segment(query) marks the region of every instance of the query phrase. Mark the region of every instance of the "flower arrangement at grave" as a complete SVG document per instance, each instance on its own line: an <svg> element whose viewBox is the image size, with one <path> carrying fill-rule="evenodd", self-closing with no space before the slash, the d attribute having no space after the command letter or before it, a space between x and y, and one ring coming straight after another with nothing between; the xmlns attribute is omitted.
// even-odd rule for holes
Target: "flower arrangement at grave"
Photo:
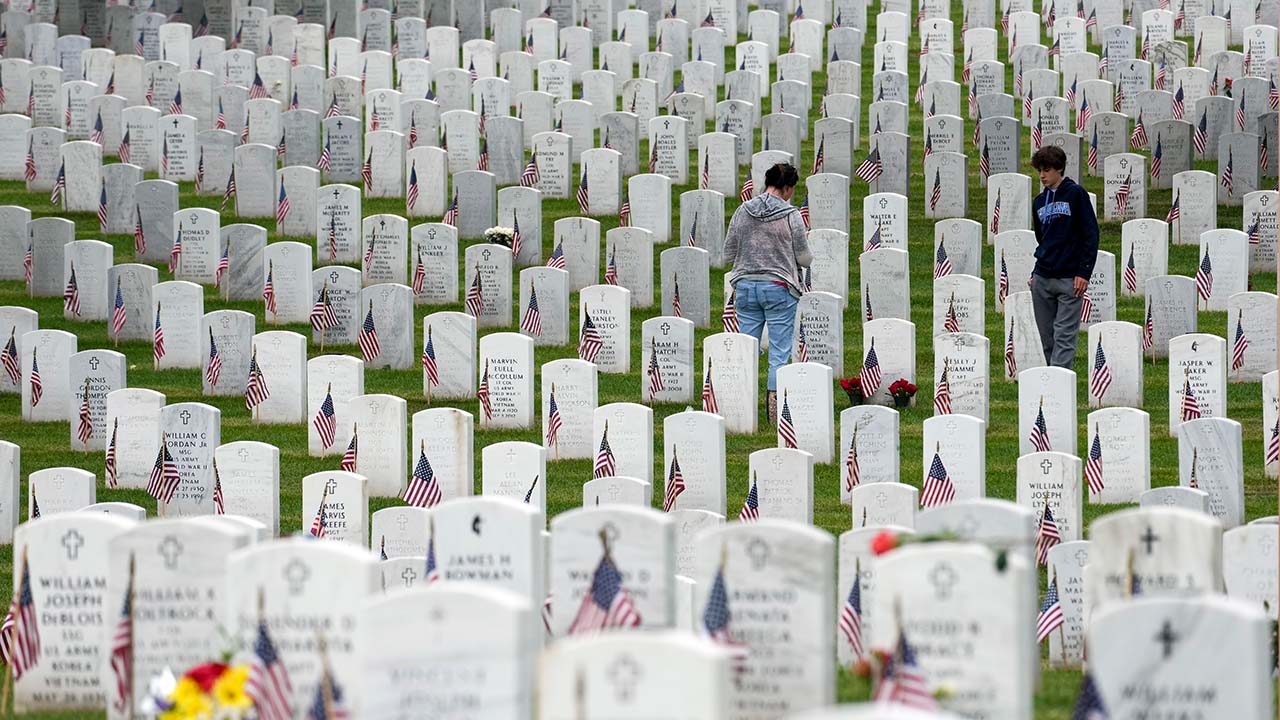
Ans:
<svg viewBox="0 0 1280 720"><path fill-rule="evenodd" d="M861 378L855 375L851 377L842 379L839 382L840 386L846 393L849 399L850 405L858 405L862 403L864 399L861 383Z"/></svg>
<svg viewBox="0 0 1280 720"><path fill-rule="evenodd" d="M253 716L253 702L245 690L250 668L244 664L233 665L223 662L209 662L194 666L177 678L168 667L150 681L148 691L139 708L143 716L164 720L240 720Z"/></svg>
<svg viewBox="0 0 1280 720"><path fill-rule="evenodd" d="M909 404L912 398L918 390L918 387L904 378L900 378L889 386L889 392L893 397L897 406L903 407Z"/></svg>
<svg viewBox="0 0 1280 720"><path fill-rule="evenodd" d="M485 242L500 245L510 248L513 246L515 233L514 228L499 226L493 226L484 231Z"/></svg>

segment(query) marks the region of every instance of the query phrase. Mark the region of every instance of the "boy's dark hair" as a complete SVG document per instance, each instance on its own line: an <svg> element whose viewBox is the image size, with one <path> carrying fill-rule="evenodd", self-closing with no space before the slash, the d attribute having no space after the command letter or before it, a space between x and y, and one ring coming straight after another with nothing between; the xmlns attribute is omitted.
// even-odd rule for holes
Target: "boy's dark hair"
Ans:
<svg viewBox="0 0 1280 720"><path fill-rule="evenodd" d="M799 180L798 172L794 166L788 163L778 163L769 168L765 174L765 185L768 187L783 189L794 187L798 184Z"/></svg>
<svg viewBox="0 0 1280 720"><path fill-rule="evenodd" d="M1042 147L1033 154L1030 163L1033 168L1037 170L1045 170L1052 169L1061 172L1065 170L1066 164L1066 155L1064 150L1059 147L1051 145Z"/></svg>

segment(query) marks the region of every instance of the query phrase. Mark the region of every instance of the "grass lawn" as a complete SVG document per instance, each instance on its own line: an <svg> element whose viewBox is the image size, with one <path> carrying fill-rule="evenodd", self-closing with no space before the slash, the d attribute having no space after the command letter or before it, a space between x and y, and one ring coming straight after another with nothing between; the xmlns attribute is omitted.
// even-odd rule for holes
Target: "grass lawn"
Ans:
<svg viewBox="0 0 1280 720"><path fill-rule="evenodd" d="M281 450L281 533L293 533L302 528L301 478L312 472L337 467L338 457L308 458L306 426L254 428L240 398L202 398L199 370L152 371L150 343L130 342L119 347L129 360L128 385L159 390L172 402L202 401L222 409L222 441L256 440L276 445ZM933 223L924 218L926 191L922 168L923 122L920 110L912 106L910 129L914 139L910 219L912 319L917 327L916 367L920 403L902 412L900 471L904 481L919 486L922 475L921 422L932 414L930 399L936 374L929 337L932 326ZM1013 500L1019 435L1016 385L1003 381L1003 331L1001 314L988 309L986 334L991 340L991 404L987 440L988 496ZM0 438L22 445L22 474L53 466L79 466L103 477L102 453L85 454L69 449L67 423L23 423L18 396L0 396ZM1276 512L1275 484L1263 476L1262 390L1257 382L1228 387L1229 415L1244 425L1246 516L1251 519ZM1151 414L1151 486L1177 485L1177 442L1167 436L1167 366L1163 361L1146 367L1145 410ZM0 305L26 305L40 311L40 327L69 330L79 336L79 350L111 347L106 324L63 321L60 298L28 299L22 282L0 282ZM844 316L846 374L854 374L861 365L861 320L856 297L861 201L868 187L855 178L851 191L852 245L849 282L854 289L853 310ZM765 424L761 408L761 432L751 436L730 436L727 442L729 512L735 514L747 489L747 456L751 451L775 445L774 430ZM835 535L852 527L849 509L838 501L839 464L815 468L815 524ZM591 478L591 461L559 461L548 466L547 499L550 515L580 505L582 483ZM639 401L643 363L637 361L640 322L660 313L658 307L633 310L632 373L599 376L599 402ZM1037 718L1068 719L1079 682L1079 673L1046 670L1035 701ZM412 371L379 370L366 375L366 391L406 397L409 414L425 408L420 368ZM27 205L35 216L59 214L43 193L27 193L20 183L0 183L0 204ZM114 244L117 263L133 260L131 236L100 237L94 215L74 215L78 238L99 238ZM549 255L553 221L578 214L574 200L549 200L544 203L543 256ZM541 441L540 427L524 431L477 431L475 453L489 443L507 440ZM1170 246L1169 272L1193 276L1198 259L1196 246ZM230 307L257 315L259 332L266 329L262 303L224 302L206 287L205 311ZM985 223L985 189L980 187L972 154L968 217ZM1083 420L1087 410L1084 350L1077 355L1080 448L1088 448ZM97 499L133 502L154 510L154 503L142 490L109 490L100 484ZM840 673L839 698L846 703L867 697L867 683ZM1140 298L1118 298L1117 319L1142 324L1144 305ZM713 329L697 331L698 339L718 329L722 270L711 270ZM1148 216L1162 220L1171 200L1169 191L1148 190ZM1200 313L1200 331L1227 336L1226 313ZM869 34L863 57L863 99L870 99L874 32ZM8 595L12 570L11 547L0 548L0 592ZM404 213L402 201L366 200L362 213ZM191 185L182 186L182 207L218 207L218 198L196 197ZM1103 225L1101 248L1120 255L1120 225ZM574 344L558 348L537 348L536 363L577 355ZM661 448L662 418L685 407L671 405L655 407L655 447ZM1271 273L1253 276L1253 289L1276 292L1276 275ZM995 281L991 246L984 248L983 274L989 291ZM1222 227L1240 227L1239 208L1219 208ZM814 73L813 121L824 90L825 74ZM420 348L421 317L441 307L417 307L414 326ZM1085 522L1117 507L1085 505ZM807 141L797 166L810 168L814 149ZM1082 183L1102 200L1102 180L1086 177ZM378 498L371 501L371 511L399 503L398 499ZM93 713L42 713L41 718L86 717ZM673 213L678 213L678 195L693 185L672 189ZM865 155L866 119L862 119L864 144L855 154L855 166ZM576 297L571 304L571 328L577 328ZM655 476L663 476L661 452L656 453ZM476 401L460 404L467 412L477 413ZM957 38L957 72L962 61L962 42ZM602 231L617 224L616 218L605 217ZM727 199L726 219L739 202ZM690 178L696 178L696 154L692 154ZM309 336L308 326L285 327ZM836 387L837 411L843 406L841 390ZM1197 163L1197 169L1217 170L1213 164ZM335 350L359 356L352 346ZM274 232L274 219L259 221ZM661 504L661 487L655 489L655 503ZM160 268L160 280L170 279L165 267ZM237 222L229 213L223 223ZM1024 154L1030 144L1024 132ZM732 48L725 55L733 63Z"/></svg>

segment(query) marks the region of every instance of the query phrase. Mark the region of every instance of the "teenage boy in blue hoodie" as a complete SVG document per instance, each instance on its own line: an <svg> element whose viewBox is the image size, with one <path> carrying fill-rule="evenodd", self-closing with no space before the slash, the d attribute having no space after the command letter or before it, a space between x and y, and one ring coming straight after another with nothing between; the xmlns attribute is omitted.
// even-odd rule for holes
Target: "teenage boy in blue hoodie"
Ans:
<svg viewBox="0 0 1280 720"><path fill-rule="evenodd" d="M1045 356L1049 365L1071 369L1076 352L1083 300L1096 261L1099 244L1099 231L1096 216L1085 189L1064 175L1066 160L1065 152L1057 146L1046 146L1038 150L1031 159L1031 166L1037 170L1044 189L1033 201L1033 227L1038 245L1035 253L1036 263L1028 283L1031 289L1034 312Z"/></svg>

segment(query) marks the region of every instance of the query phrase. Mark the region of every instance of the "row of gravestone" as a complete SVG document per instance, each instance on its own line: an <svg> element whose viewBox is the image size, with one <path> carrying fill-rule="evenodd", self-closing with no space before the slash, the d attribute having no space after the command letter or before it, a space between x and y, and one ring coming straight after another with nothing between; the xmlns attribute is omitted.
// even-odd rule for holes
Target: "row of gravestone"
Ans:
<svg viewBox="0 0 1280 720"><path fill-rule="evenodd" d="M252 413L257 421L296 424L311 416L308 449L317 456L357 451L356 468L369 479L368 495L402 495L408 469L434 433L431 462L442 479L454 479L444 497L470 495L473 423L470 414L450 408L415 413L410 435L404 398L363 394L364 363L347 356L321 356L306 362L306 339L289 332L266 332L252 338L251 346L233 341L251 328L231 323L218 331L228 382L213 384L205 368L206 392L240 395L251 353L271 395ZM196 402L165 405L165 395L146 389L126 389L124 356L107 349L74 353L76 339L64 331L33 331L22 336L20 385L25 419L70 422L73 449L106 450L115 465L111 485L143 486L163 441L175 457L183 485L169 512L208 512L214 505L214 454L220 443L221 412ZM841 412L840 446L835 446L831 369L818 363L797 363L779 371L779 385L790 420L791 443L779 429L779 445L796 447L766 475L763 504L784 518L812 521L814 464L840 463L846 500L863 464L897 469L897 414L879 420L850 411ZM1225 341L1210 335L1189 335L1174 339L1169 382L1170 434L1179 436L1181 483L1204 492L1208 510L1230 527L1244 520L1242 425L1225 417ZM596 366L583 360L556 360L542 366L542 426L547 432L542 459L591 458L595 447L609 447L615 478L584 491L586 499L609 491L610 499L648 505L653 500L653 411L628 403L598 407ZM703 352L703 412L680 412L664 420L664 468L677 464L683 438L705 451L687 456L680 467L689 493L676 505L721 511L726 506L725 433L756 431L755 392L726 394L725 387L753 387L759 364L754 339L732 333L709 337ZM948 374L954 414L939 414L924 422L924 469L936 452L960 498L985 496L986 343L956 333L939 339L955 346L937 353ZM1054 477L1058 506L1060 527L1080 527L1081 465L1077 450L1076 377L1070 370L1024 368L1019 389L1020 454L1050 448L1066 454ZM1086 435L1098 449L1100 486L1089 493L1095 502L1133 501L1150 486L1149 416L1139 409L1115 407L1090 413ZM481 428L534 426L532 342L522 335L495 332L480 342L482 402ZM73 509L92 502L96 486L93 474L75 470L80 481L70 499L46 503L46 508ZM1264 424L1274 413L1277 372L1264 381ZM254 478L253 486L278 498L279 470ZM211 337L219 319L252 318L238 311L220 311L204 318ZM774 477L808 479L807 490L779 491ZM1113 376L1120 387L1132 385L1132 364L1116 363ZM274 521L275 501L265 506L256 494L244 500ZM1278 465L1271 448L1280 441L1272 431L1265 467L1273 475ZM429 317L472 329L469 317ZM1185 393L1195 394L1196 415L1187 415ZM894 481L899 477L871 470L870 478ZM455 358L440 354L440 367L452 367ZM775 493L801 499L778 503ZM1043 427L1044 439L1034 441L1036 425ZM453 348L443 331L441 348ZM1104 495L1107 477L1117 483Z"/></svg>
<svg viewBox="0 0 1280 720"><path fill-rule="evenodd" d="M738 645L741 682L729 683L728 654L680 647L663 635L616 633L599 642L628 662L595 660L585 644L559 639L549 644L542 697L544 717L570 717L568 705L599 701L645 713L671 707L657 698L689 683L687 703L707 703L710 718L735 705L734 717L763 718L834 702L833 650L847 663L859 657L836 625L837 610L856 576L862 589L858 613L867 648L892 648L901 634L909 635L928 689L951 688L942 705L957 712L999 709L1003 717L1028 718L1040 660L1032 635L1034 513L999 501L962 502L921 515L915 532L948 532L972 542L914 546L877 557L871 546L883 528L858 528L839 536L780 521L724 525L715 515L630 508L590 508L560 514L544 534L542 513L506 499L456 500L396 523L415 546L430 545L441 584L424 591L423 554L379 560L370 552L336 543L264 539L261 528L232 516L144 522L114 514L65 513L22 525L14 544L32 578L34 606L43 609L67 592L88 593L109 611L93 616L40 612L46 657L73 652L85 662L55 674L40 662L15 684L18 709L108 707L109 718L126 715L109 707L114 678L107 662L122 597L133 580L133 677L148 679L165 668L188 668L226 649L228 626L233 652L249 653L259 621L267 622L292 681L293 705L309 706L325 665L348 707L373 709L388 704L466 700L490 717L530 718L533 659L546 643L542 626L563 637L603 555L609 553L642 628L707 632L713 584L727 592L725 633ZM1224 533L1214 520L1178 509L1147 508L1116 513L1094 521L1090 542L1066 542L1051 551L1050 567L1063 591L1065 624L1049 654L1053 665L1078 666L1087 632L1091 665L1112 710L1128 707L1131 683L1193 684L1213 690L1194 697L1213 716L1265 718L1272 702L1262 600L1277 581L1267 548L1275 544L1275 519ZM403 673L431 673L441 662L473 679L449 686L406 682ZM1207 668L1201 660L1208 646L1227 647L1246 662ZM712 671L671 673L685 654L701 655ZM405 637L406 621L431 644L379 638L383 628ZM619 686L635 688L661 679L663 692L621 692ZM1151 599L1126 602L1134 577ZM319 654L313 627L325 627L326 658ZM613 690L585 692L586 677ZM68 672L79 676L81 691L67 689ZM146 680L132 686L135 701L146 693ZM97 578L71 590L68 578ZM574 658L557 670L561 654Z"/></svg>

